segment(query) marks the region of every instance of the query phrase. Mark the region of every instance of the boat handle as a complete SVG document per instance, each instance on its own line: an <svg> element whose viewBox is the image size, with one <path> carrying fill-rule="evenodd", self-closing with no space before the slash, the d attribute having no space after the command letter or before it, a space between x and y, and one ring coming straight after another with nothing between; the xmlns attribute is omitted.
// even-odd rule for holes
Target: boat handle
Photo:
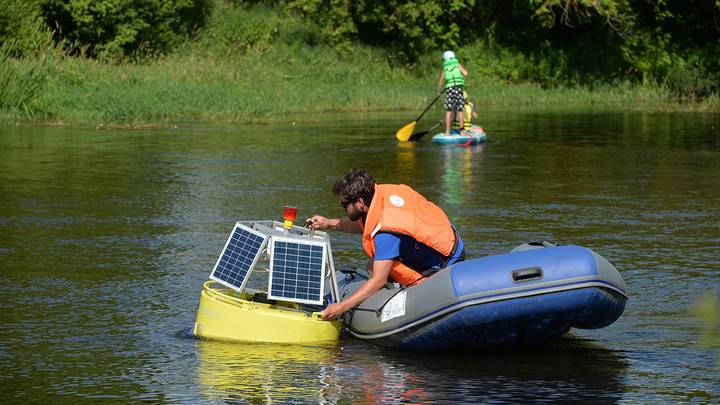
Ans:
<svg viewBox="0 0 720 405"><path fill-rule="evenodd" d="M542 279L543 275L542 269L539 267L530 267L512 271L512 276L513 282L517 283L530 281Z"/></svg>

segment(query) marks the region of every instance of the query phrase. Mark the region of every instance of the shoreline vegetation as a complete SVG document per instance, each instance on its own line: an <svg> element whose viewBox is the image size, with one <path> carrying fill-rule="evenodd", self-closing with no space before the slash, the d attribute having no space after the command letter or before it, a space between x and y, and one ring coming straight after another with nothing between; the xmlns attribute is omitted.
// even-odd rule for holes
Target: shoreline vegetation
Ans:
<svg viewBox="0 0 720 405"><path fill-rule="evenodd" d="M216 1L206 23L195 35L166 53L144 58L90 57L86 52L70 53L67 43L58 43L46 29L37 33L34 51L17 52L18 40L3 42L0 50L0 123L95 126L100 129L169 127L173 122L195 120L213 124L276 123L310 120L329 112L407 111L410 119L434 98L441 65L442 47L420 56L414 63L399 63L392 50L356 42L334 46L324 42L319 29L304 19L267 4L247 5ZM614 80L610 83L568 85L560 83L550 86L490 73L502 68L507 52L490 47L480 38L454 49L469 73L465 87L478 108L591 108L642 111L720 111L720 98L715 91L703 97L679 97L666 86L649 81L642 85L629 80ZM442 102L433 107L440 111Z"/></svg>

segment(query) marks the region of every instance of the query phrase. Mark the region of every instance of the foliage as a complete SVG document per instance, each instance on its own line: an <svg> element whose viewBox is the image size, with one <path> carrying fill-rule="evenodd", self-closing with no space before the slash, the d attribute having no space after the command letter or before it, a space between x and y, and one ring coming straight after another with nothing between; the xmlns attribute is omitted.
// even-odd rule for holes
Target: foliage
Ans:
<svg viewBox="0 0 720 405"><path fill-rule="evenodd" d="M531 0L538 7L534 15L543 20L550 30L559 25L579 24L574 34L582 34L583 24L596 16L601 16L618 35L619 40L599 49L618 52L622 57L611 64L645 83L666 86L677 96L690 98L708 95L717 91L720 77L720 44L716 41L720 34L720 29L716 22L720 20L720 1L711 0Z"/></svg>
<svg viewBox="0 0 720 405"><path fill-rule="evenodd" d="M720 2L713 0L661 0L657 1L645 0L636 0L632 2L635 15L633 35L627 37L621 47L626 60L636 74L641 75L644 83L657 83L668 86L677 97L691 97L706 96L720 89L720 44L717 40L720 36Z"/></svg>
<svg viewBox="0 0 720 405"><path fill-rule="evenodd" d="M33 115L32 104L38 97L45 83L44 58L40 59L35 63L26 63L20 60L13 58L12 55L19 47L7 43L2 47L0 47L0 110L19 111L26 115Z"/></svg>
<svg viewBox="0 0 720 405"><path fill-rule="evenodd" d="M286 7L290 12L300 12L304 16L317 22L324 34L334 43L344 47L354 40L359 40L367 44L389 46L396 51L398 59L407 62L414 62L420 54L440 48L457 48L463 41L463 34L474 32L473 9L476 4L476 0L418 0L414 1L400 0L355 0L287 0Z"/></svg>
<svg viewBox="0 0 720 405"><path fill-rule="evenodd" d="M720 71L716 70L710 71L709 63L706 61L717 61L720 56L720 45L716 49L707 52L709 56L696 53L690 54L686 59L676 58L670 67L666 76L663 84L669 88L675 95L686 98L706 97L720 90Z"/></svg>
<svg viewBox="0 0 720 405"><path fill-rule="evenodd" d="M138 57L158 51L160 42L143 42L147 31L135 31L135 42L124 43L110 34L121 18L109 22L104 35L82 43L79 33L100 27L99 14L58 24L55 38L72 39L73 54L60 53L47 39L51 34L41 19L40 4L59 6L83 5L82 10L99 10L100 5L130 4L119 0L94 2L75 0L0 0L0 21L8 27L0 32L0 115L46 120L59 119L84 122L200 118L228 121L283 120L284 114L399 109L415 109L428 103L436 85L441 51L451 46L469 71L468 92L482 104L507 106L588 105L627 108L667 108L668 102L692 100L685 108L719 109L720 51L716 27L706 21L709 17L720 19L720 5L702 0L691 0L696 7L683 6L680 0L569 1L503 0L440 2L436 0L380 2L369 0L344 3L333 0L207 0L203 3L214 11L189 39L153 58ZM132 12L144 22L155 20L139 11L170 1L148 0ZM122 16L123 7L102 15ZM107 62L115 54L135 56L133 60L123 57ZM350 20L335 21L346 12ZM457 7L462 12L448 13L449 7ZM338 7L333 18L331 5Z"/></svg>
<svg viewBox="0 0 720 405"><path fill-rule="evenodd" d="M443 1L439 0L361 0L352 2L344 0L287 0L279 1L289 10L317 22L324 36L341 49L356 41L392 49L396 60L412 67L427 54L449 48L462 51L466 47L472 48L477 62L510 57L510 61L502 60L494 66L502 69L491 72L495 76L514 81L531 81L547 86L589 84L601 82L610 83L630 77L650 85L667 85L676 95L684 97L703 96L717 91L717 77L720 73L717 39L720 33L717 23L720 19L720 2L713 0L491 0L484 1L466 0ZM487 47L481 54L477 52L477 42Z"/></svg>
<svg viewBox="0 0 720 405"><path fill-rule="evenodd" d="M197 40L197 48L207 52L211 52L217 56L222 57L229 54L252 52L261 52L269 49L278 34L279 27L285 24L280 15L282 14L271 8L263 7L236 7L223 2L218 2L215 6L215 11L210 17L206 26L200 30Z"/></svg>
<svg viewBox="0 0 720 405"><path fill-rule="evenodd" d="M51 44L50 33L42 20L39 7L34 3L21 0L0 0L0 110L20 112L31 117L33 110L32 104L39 96L45 84L45 52L54 50ZM32 58L34 62L28 63L19 58Z"/></svg>
<svg viewBox="0 0 720 405"><path fill-rule="evenodd" d="M210 11L210 0L93 0L37 0L41 5L47 24L55 29L56 40L69 42L76 53L86 52L90 55L113 59L129 55L150 55L167 51L182 42L204 22Z"/></svg>
<svg viewBox="0 0 720 405"><path fill-rule="evenodd" d="M332 46L342 57L358 44L382 50L393 65L424 75L437 69L440 53L446 49L454 49L463 62L489 77L515 82L532 82L546 87L579 85L586 86L630 80L652 86L664 86L680 98L706 97L719 91L720 75L720 26L720 0L336 0L30 0L0 0L0 38L14 45L13 55L19 56L28 49L37 49L51 28L56 40L68 44L72 53L113 60L129 56L138 57L151 56L188 48L186 38L198 32L202 33L197 40L198 49L223 57L233 53L267 52L274 46ZM38 10L42 11L46 26L38 24Z"/></svg>
<svg viewBox="0 0 720 405"><path fill-rule="evenodd" d="M540 19L546 27L551 27L559 23L568 26L573 26L576 22L580 22L589 20L596 16L600 16L604 18L609 27L621 33L627 33L631 27L632 23L632 10L628 0L530 0L531 5L535 8L534 16Z"/></svg>
<svg viewBox="0 0 720 405"><path fill-rule="evenodd" d="M5 52L17 57L24 56L32 56L44 50L49 46L49 30L41 18L40 9L37 4L26 0L0 0L0 43Z"/></svg>

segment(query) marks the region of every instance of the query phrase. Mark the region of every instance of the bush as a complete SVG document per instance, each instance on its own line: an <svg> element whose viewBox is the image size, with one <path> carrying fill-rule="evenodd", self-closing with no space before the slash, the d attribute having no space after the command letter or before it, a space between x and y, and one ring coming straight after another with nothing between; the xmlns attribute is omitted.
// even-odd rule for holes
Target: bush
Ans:
<svg viewBox="0 0 720 405"><path fill-rule="evenodd" d="M166 52L174 46L183 41L204 23L210 12L212 0L146 0L142 1L126 0L39 0L47 25L56 28L55 34L56 40L70 42L72 51L76 53L88 52L90 56L106 58L119 58L125 56L143 56Z"/></svg>
<svg viewBox="0 0 720 405"><path fill-rule="evenodd" d="M456 48L470 35L476 31L475 0L455 0L451 2L440 0L417 0L413 1L401 0L360 0L356 1L338 0L280 0L288 11L298 13L315 22L325 37L341 49L347 49L352 41L358 40L366 44L387 47L393 50L398 60L411 64L417 61L424 53L441 48Z"/></svg>
<svg viewBox="0 0 720 405"><path fill-rule="evenodd" d="M46 48L50 42L50 33L41 17L40 9L38 4L24 0L0 0L0 42L5 53L14 57L31 56L35 55L40 51Z"/></svg>
<svg viewBox="0 0 720 405"><path fill-rule="evenodd" d="M665 84L670 91L677 96L685 98L693 98L709 96L710 94L719 90L720 74L717 73L713 74L708 68L708 60L697 54L693 54L686 59L676 59L669 69L668 73L665 79Z"/></svg>
<svg viewBox="0 0 720 405"><path fill-rule="evenodd" d="M283 25L281 14L277 11L267 7L235 7L222 3L217 3L215 11L210 18L206 27L201 30L198 36L198 48L212 52L219 56L225 53L245 53L250 50L263 51L270 47L273 40L277 35L279 26Z"/></svg>

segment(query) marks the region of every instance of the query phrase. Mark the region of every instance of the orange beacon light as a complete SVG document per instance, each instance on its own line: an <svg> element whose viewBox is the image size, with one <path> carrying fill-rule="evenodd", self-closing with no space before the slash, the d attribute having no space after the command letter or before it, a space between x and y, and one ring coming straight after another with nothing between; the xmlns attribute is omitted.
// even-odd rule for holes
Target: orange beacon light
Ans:
<svg viewBox="0 0 720 405"><path fill-rule="evenodd" d="M285 229L289 230L292 228L293 224L297 217L298 209L297 207L289 206L285 205L283 211L283 224Z"/></svg>

